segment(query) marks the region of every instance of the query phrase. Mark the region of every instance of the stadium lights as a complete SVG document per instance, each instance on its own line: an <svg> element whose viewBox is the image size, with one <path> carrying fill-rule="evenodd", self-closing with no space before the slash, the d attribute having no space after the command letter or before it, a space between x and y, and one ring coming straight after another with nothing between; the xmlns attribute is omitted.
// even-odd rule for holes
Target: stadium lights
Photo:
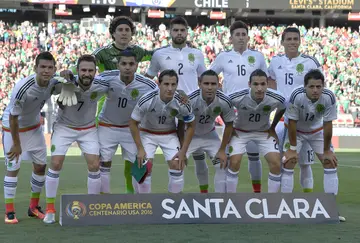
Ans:
<svg viewBox="0 0 360 243"><path fill-rule="evenodd" d="M116 8L114 7L109 7L108 12L112 13L116 11Z"/></svg>
<svg viewBox="0 0 360 243"><path fill-rule="evenodd" d="M133 11L134 14L136 14L140 13L140 8L134 8Z"/></svg>
<svg viewBox="0 0 360 243"><path fill-rule="evenodd" d="M208 14L208 12L207 11L203 11L202 10L201 15L203 15L203 16Z"/></svg>
<svg viewBox="0 0 360 243"><path fill-rule="evenodd" d="M186 10L185 13L186 16L192 15L192 10Z"/></svg>
<svg viewBox="0 0 360 243"><path fill-rule="evenodd" d="M83 12L90 12L90 6L83 6Z"/></svg>

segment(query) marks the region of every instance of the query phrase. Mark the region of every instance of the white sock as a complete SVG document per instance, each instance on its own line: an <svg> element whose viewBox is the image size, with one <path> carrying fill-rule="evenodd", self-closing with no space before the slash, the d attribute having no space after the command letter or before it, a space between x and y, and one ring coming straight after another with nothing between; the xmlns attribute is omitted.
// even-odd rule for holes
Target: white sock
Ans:
<svg viewBox="0 0 360 243"><path fill-rule="evenodd" d="M168 174L169 174L169 178L168 191L171 193L179 193L183 191L184 183L184 178L183 171L179 170L177 170L169 169Z"/></svg>
<svg viewBox="0 0 360 243"><path fill-rule="evenodd" d="M229 167L226 171L226 192L231 193L236 193L238 182L238 175L239 171L233 172Z"/></svg>
<svg viewBox="0 0 360 243"><path fill-rule="evenodd" d="M259 157L259 154L248 154L248 168L251 178L252 181L261 181L262 177L262 164Z"/></svg>
<svg viewBox="0 0 360 243"><path fill-rule="evenodd" d="M335 195L337 195L338 191L338 183L339 185L338 179L337 170L336 168L334 169L324 169L324 192L327 193L331 193Z"/></svg>
<svg viewBox="0 0 360 243"><path fill-rule="evenodd" d="M138 189L139 184L138 183L134 177L132 177L132 183L135 193L139 193L139 187Z"/></svg>
<svg viewBox="0 0 360 243"><path fill-rule="evenodd" d="M51 169L48 169L45 182L46 198L56 198L58 188L59 184L59 175L60 171L55 171Z"/></svg>
<svg viewBox="0 0 360 243"><path fill-rule="evenodd" d="M142 184L138 184L138 192L141 193L151 193L151 176L147 176Z"/></svg>
<svg viewBox="0 0 360 243"><path fill-rule="evenodd" d="M283 172L281 178L281 192L286 193L292 193L294 186L294 171L293 169L289 169L283 168Z"/></svg>
<svg viewBox="0 0 360 243"><path fill-rule="evenodd" d="M12 203L15 198L17 186L18 178L16 177L11 177L5 176L4 179L4 195L5 201L10 200L8 201L12 200Z"/></svg>
<svg viewBox="0 0 360 243"><path fill-rule="evenodd" d="M45 175L37 175L33 172L32 171L32 175L30 183L31 185L31 191L35 193L41 193L43 187L45 183Z"/></svg>
<svg viewBox="0 0 360 243"><path fill-rule="evenodd" d="M110 193L110 167L106 167L100 166L100 171L101 183L101 187L100 192L103 193Z"/></svg>
<svg viewBox="0 0 360 243"><path fill-rule="evenodd" d="M268 178L268 192L271 193L277 193L279 191L281 184L281 174L277 175L273 174L270 172L269 171Z"/></svg>
<svg viewBox="0 0 360 243"><path fill-rule="evenodd" d="M93 172L88 171L88 177L87 182L88 190L88 194L100 194L101 185L101 181L100 170L99 171Z"/></svg>
<svg viewBox="0 0 360 243"><path fill-rule="evenodd" d="M215 167L214 186L216 194L217 193L225 193L226 191L226 169L220 169L220 164L217 164L213 167Z"/></svg>
<svg viewBox="0 0 360 243"><path fill-rule="evenodd" d="M304 191L312 191L313 187L313 175L311 165L300 165L300 183Z"/></svg>
<svg viewBox="0 0 360 243"><path fill-rule="evenodd" d="M208 182L208 166L205 159L205 154L200 154L198 155L193 155L193 157L195 164L195 170L198 181L200 186L206 185L210 184Z"/></svg>

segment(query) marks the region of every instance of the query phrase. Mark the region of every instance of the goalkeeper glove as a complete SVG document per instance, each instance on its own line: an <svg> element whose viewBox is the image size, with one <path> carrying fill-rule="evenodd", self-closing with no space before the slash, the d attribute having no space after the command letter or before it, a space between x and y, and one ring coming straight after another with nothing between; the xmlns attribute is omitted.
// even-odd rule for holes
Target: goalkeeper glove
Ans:
<svg viewBox="0 0 360 243"><path fill-rule="evenodd" d="M65 78L59 77L54 78L61 83L62 83L62 87L61 92L59 96L58 101L62 103L63 105L68 106L72 106L77 104L77 98L75 92L77 89L77 87L75 83L67 80Z"/></svg>

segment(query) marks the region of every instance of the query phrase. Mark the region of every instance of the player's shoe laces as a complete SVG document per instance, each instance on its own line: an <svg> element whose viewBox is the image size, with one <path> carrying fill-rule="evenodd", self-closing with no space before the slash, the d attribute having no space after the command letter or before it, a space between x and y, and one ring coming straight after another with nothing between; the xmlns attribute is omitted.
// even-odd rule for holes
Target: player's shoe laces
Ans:
<svg viewBox="0 0 360 243"><path fill-rule="evenodd" d="M53 211L49 212L46 212L45 217L44 216L43 222L47 224L51 224L55 223L55 212L51 212Z"/></svg>
<svg viewBox="0 0 360 243"><path fill-rule="evenodd" d="M15 212L9 212L5 214L5 224L17 224L18 222L18 221L15 215Z"/></svg>
<svg viewBox="0 0 360 243"><path fill-rule="evenodd" d="M44 219L45 215L41 209L41 207L39 206L34 207L36 208L29 208L28 211L28 216L31 217L37 218L40 219Z"/></svg>

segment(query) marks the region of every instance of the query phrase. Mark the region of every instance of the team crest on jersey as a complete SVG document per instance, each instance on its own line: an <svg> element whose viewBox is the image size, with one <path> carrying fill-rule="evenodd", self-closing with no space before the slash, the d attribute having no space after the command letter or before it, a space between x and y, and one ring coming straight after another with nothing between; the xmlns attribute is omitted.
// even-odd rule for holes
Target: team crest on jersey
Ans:
<svg viewBox="0 0 360 243"><path fill-rule="evenodd" d="M297 63L296 70L298 74L302 74L304 71L304 65L301 63L299 63L298 65Z"/></svg>
<svg viewBox="0 0 360 243"><path fill-rule="evenodd" d="M220 114L222 110L220 109L222 108L218 106L213 109L213 113L216 115L220 115Z"/></svg>
<svg viewBox="0 0 360 243"><path fill-rule="evenodd" d="M21 104L19 100L16 100L15 104L16 106L20 106L20 104Z"/></svg>
<svg viewBox="0 0 360 243"><path fill-rule="evenodd" d="M51 152L54 152L56 149L55 145L52 145L51 148Z"/></svg>
<svg viewBox="0 0 360 243"><path fill-rule="evenodd" d="M269 113L271 109L271 106L267 105L263 107L263 112L265 113Z"/></svg>
<svg viewBox="0 0 360 243"><path fill-rule="evenodd" d="M170 113L170 114L172 117L176 117L178 115L178 111L176 109L172 109Z"/></svg>
<svg viewBox="0 0 360 243"><path fill-rule="evenodd" d="M195 55L193 53L189 53L188 55L188 59L191 64L194 64L195 60Z"/></svg>
<svg viewBox="0 0 360 243"><path fill-rule="evenodd" d="M325 106L322 104L317 104L316 109L317 112L319 113L323 113L325 110Z"/></svg>
<svg viewBox="0 0 360 243"><path fill-rule="evenodd" d="M248 62L250 66L254 66L256 61L256 60L254 56L249 56L248 58Z"/></svg>
<svg viewBox="0 0 360 243"><path fill-rule="evenodd" d="M90 96L91 101L92 100L95 100L96 99L98 94L96 93L98 92L92 92Z"/></svg>
<svg viewBox="0 0 360 243"><path fill-rule="evenodd" d="M135 100L139 95L139 91L137 89L133 89L131 92L131 94L130 94L132 99Z"/></svg>
<svg viewBox="0 0 360 243"><path fill-rule="evenodd" d="M286 150L289 150L290 148L290 143L288 141L284 146Z"/></svg>
<svg viewBox="0 0 360 243"><path fill-rule="evenodd" d="M231 145L229 148L229 153L231 154L233 151L233 147Z"/></svg>

